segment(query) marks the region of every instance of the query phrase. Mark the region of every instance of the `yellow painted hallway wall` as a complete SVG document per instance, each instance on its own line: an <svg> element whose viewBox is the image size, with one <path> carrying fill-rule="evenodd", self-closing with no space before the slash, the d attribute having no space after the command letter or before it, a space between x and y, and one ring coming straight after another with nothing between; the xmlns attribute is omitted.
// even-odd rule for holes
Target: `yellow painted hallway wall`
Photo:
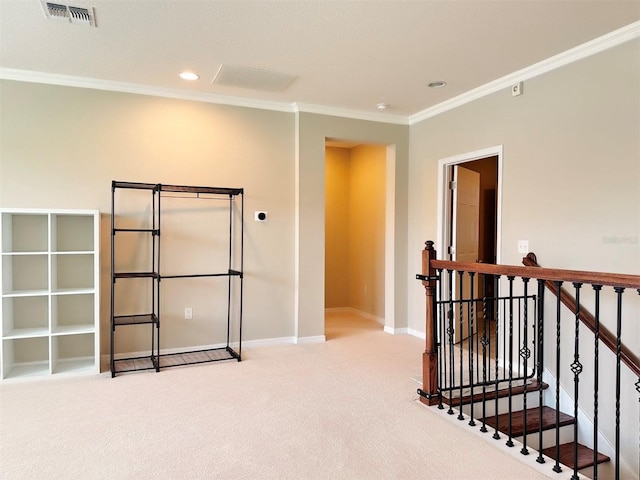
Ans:
<svg viewBox="0 0 640 480"><path fill-rule="evenodd" d="M325 308L350 307L384 320L384 295L385 199L385 181L386 148L382 146L362 145L351 148L326 147L325 217Z"/></svg>

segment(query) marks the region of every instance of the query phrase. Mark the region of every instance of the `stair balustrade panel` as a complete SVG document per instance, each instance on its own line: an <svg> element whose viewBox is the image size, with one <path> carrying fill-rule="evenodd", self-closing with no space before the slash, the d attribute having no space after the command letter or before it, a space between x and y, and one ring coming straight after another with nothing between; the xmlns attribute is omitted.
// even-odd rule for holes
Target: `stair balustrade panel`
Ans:
<svg viewBox="0 0 640 480"><path fill-rule="evenodd" d="M426 348L423 357L423 388L418 390L422 402L439 408L501 441L508 447L519 445L521 453L557 472L570 471L572 480L584 475L594 478L638 478L639 463L640 399L640 363L636 354L640 303L640 276L539 268L533 254L525 257L523 267L437 260L433 242L427 242L423 255L423 271L418 276L426 289Z"/></svg>

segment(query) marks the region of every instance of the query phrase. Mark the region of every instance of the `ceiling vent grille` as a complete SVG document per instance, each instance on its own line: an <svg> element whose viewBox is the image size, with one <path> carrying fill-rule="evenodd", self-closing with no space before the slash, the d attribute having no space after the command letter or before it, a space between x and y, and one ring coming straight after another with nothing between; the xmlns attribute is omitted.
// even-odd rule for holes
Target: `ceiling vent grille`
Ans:
<svg viewBox="0 0 640 480"><path fill-rule="evenodd" d="M223 64L219 69L211 84L222 85L263 91L278 92L285 91L298 76L293 75L248 67L238 66Z"/></svg>
<svg viewBox="0 0 640 480"><path fill-rule="evenodd" d="M86 8L82 7L50 2L42 1L42 4L44 11L46 17L53 20L78 25L91 26L96 27L95 14L93 7Z"/></svg>

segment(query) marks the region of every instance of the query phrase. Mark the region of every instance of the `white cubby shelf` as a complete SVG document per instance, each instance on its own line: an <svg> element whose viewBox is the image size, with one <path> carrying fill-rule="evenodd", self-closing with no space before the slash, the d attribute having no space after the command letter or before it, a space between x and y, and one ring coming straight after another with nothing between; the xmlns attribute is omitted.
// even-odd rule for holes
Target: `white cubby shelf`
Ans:
<svg viewBox="0 0 640 480"><path fill-rule="evenodd" d="M1 293L0 320L0 379L6 379L87 372L99 373L99 212L95 210L2 209L0 211L0 289Z"/></svg>

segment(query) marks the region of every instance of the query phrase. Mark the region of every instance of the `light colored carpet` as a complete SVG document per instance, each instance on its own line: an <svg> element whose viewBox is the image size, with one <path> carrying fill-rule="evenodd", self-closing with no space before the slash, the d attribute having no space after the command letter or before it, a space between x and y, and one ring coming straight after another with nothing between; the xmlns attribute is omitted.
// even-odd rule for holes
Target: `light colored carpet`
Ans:
<svg viewBox="0 0 640 480"><path fill-rule="evenodd" d="M327 343L244 349L242 362L225 362L124 375L111 379L109 374L0 384L0 479L29 479L462 479L537 479L545 476L470 431L453 424L446 415L417 401L415 377L420 376L423 341L413 337L387 335L376 323L351 314L329 314L327 320Z"/></svg>

